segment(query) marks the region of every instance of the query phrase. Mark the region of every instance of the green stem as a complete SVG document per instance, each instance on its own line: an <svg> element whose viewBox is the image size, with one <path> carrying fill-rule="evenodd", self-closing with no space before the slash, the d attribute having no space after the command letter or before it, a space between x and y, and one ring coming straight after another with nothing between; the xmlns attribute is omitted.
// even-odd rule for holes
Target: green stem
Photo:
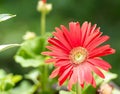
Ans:
<svg viewBox="0 0 120 94"><path fill-rule="evenodd" d="M41 12L41 34L42 36L45 32L46 20L46 13L45 12Z"/></svg>
<svg viewBox="0 0 120 94"><path fill-rule="evenodd" d="M47 83L48 85L48 67L49 66L45 65L43 67L43 71L42 75L43 73L42 80L42 91L45 92L48 90Z"/></svg>
<svg viewBox="0 0 120 94"><path fill-rule="evenodd" d="M47 78L48 78L47 75L47 67L48 66L44 65L44 84L43 82L44 86L44 90L46 91Z"/></svg>
<svg viewBox="0 0 120 94"><path fill-rule="evenodd" d="M82 94L82 89L79 83L76 83L76 94Z"/></svg>

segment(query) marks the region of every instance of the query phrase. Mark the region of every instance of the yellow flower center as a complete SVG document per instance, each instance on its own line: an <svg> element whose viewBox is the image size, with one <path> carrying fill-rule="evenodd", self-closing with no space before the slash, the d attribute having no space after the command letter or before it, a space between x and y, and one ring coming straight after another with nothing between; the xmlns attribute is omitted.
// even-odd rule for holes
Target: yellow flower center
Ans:
<svg viewBox="0 0 120 94"><path fill-rule="evenodd" d="M74 64L79 64L85 61L88 55L88 52L85 48L81 47L75 47L77 48L73 48L70 52L70 53L69 57Z"/></svg>

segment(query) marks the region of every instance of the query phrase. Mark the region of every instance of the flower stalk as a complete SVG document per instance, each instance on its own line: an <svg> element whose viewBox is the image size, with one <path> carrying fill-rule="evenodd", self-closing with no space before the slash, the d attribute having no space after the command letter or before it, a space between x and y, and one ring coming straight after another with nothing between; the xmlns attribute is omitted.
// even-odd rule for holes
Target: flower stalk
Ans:
<svg viewBox="0 0 120 94"><path fill-rule="evenodd" d="M38 3L37 10L42 13L41 14L40 24L42 24L40 26L41 30L40 28L41 31L40 32L42 36L44 34L46 30L45 31L46 21L46 16L52 9L52 4L48 4L47 5L46 0L40 0Z"/></svg>
<svg viewBox="0 0 120 94"><path fill-rule="evenodd" d="M41 23L41 27L40 25L41 29L41 35L45 35L44 34L46 30L45 31L46 26L45 28L46 24L46 13L42 12L41 15L41 21L40 19Z"/></svg>
<svg viewBox="0 0 120 94"><path fill-rule="evenodd" d="M48 82L49 75L48 77L48 70L49 66L44 64L44 65L39 67L39 69L41 73L39 82L41 83L40 88L41 86L41 93L39 94L44 94L44 93L49 91L49 88L47 88L49 80Z"/></svg>
<svg viewBox="0 0 120 94"><path fill-rule="evenodd" d="M48 86L46 86L48 82L48 78L47 80L48 76L48 66L46 65L44 65L43 74L44 79L43 77L44 81L43 79L43 91L48 91L46 90L47 88L46 87Z"/></svg>
<svg viewBox="0 0 120 94"><path fill-rule="evenodd" d="M80 85L78 84L80 83L76 83L76 94L82 94L82 89Z"/></svg>

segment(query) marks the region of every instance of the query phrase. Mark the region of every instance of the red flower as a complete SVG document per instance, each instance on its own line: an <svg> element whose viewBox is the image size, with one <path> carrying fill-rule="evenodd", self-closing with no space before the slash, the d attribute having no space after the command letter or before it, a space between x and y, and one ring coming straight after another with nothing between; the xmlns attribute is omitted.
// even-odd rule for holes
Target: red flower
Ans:
<svg viewBox="0 0 120 94"><path fill-rule="evenodd" d="M49 38L48 41L51 45L52 46L47 46L48 49L52 51L50 52L44 52L41 54L52 56L53 58L46 61L49 62L54 62L54 64L56 68L52 73L50 76L52 78L56 77L58 74L59 78L59 84L61 85L66 81L64 80L69 79L68 86L69 91L72 87L72 85L78 82L83 88L85 82L93 85L95 88L96 84L94 78L92 75L92 72L94 72L101 77L104 78L104 77L103 73L99 70L100 68L104 70L108 71L109 68L111 68L111 65L99 57L111 54L112 54L116 51L114 49L110 48L110 45L99 46L110 38L106 35L102 36L102 32L100 32L100 28L96 28L96 24L93 26L91 26L91 23L85 22L83 24L80 28L80 26L79 22L70 22L69 25L69 31L65 26L61 25L61 29L57 28L55 28L56 32L53 32L54 38Z"/></svg>

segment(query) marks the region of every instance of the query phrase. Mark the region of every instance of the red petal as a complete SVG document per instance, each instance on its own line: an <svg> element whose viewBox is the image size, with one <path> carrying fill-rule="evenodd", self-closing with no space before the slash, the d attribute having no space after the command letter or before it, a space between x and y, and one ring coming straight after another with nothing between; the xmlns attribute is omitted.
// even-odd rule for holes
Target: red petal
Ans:
<svg viewBox="0 0 120 94"><path fill-rule="evenodd" d="M80 39L79 41L80 35L80 26L78 22L77 23L71 22L70 24L69 22L70 34L70 38L71 36L73 46L75 47L79 45L80 45Z"/></svg>
<svg viewBox="0 0 120 94"><path fill-rule="evenodd" d="M87 30L88 26L88 22L84 22L82 25L81 29L82 35L81 43L83 46L83 42L84 43Z"/></svg>
<svg viewBox="0 0 120 94"><path fill-rule="evenodd" d="M83 89L84 87L84 83L82 84L80 84Z"/></svg>
<svg viewBox="0 0 120 94"><path fill-rule="evenodd" d="M84 74L85 76L83 68L81 65L79 68L79 72L78 70L79 74L78 80L80 84L84 84Z"/></svg>
<svg viewBox="0 0 120 94"><path fill-rule="evenodd" d="M104 74L97 68L94 66L89 64L89 65L94 72L102 78L105 78Z"/></svg>
<svg viewBox="0 0 120 94"><path fill-rule="evenodd" d="M64 31L62 31L58 28L56 28L56 31L58 32L54 32L53 35L57 37L60 42L68 49L69 49L70 51L71 47L67 41L63 34Z"/></svg>
<svg viewBox="0 0 120 94"><path fill-rule="evenodd" d="M74 46L76 46L74 47L81 46L81 41L82 37L80 36L82 36L82 32L81 31L79 22L76 22L76 27L74 35L75 33L74 37L75 35L75 39L74 42L75 40L74 44L75 42ZM73 35L72 33L71 37Z"/></svg>
<svg viewBox="0 0 120 94"><path fill-rule="evenodd" d="M61 49L67 51L65 52L69 52L69 50L58 40L54 38L50 38L49 40L48 38L48 42L53 45Z"/></svg>
<svg viewBox="0 0 120 94"><path fill-rule="evenodd" d="M73 22L71 22L69 23L70 35L72 39L73 44L76 44L74 43L76 39L75 35L76 37L76 31L75 33L76 28L76 24Z"/></svg>
<svg viewBox="0 0 120 94"><path fill-rule="evenodd" d="M91 52L89 55L90 58L94 57L98 57L107 55L115 53L115 50L111 48L110 49L110 45L106 45L102 46L98 48L96 48L92 51Z"/></svg>
<svg viewBox="0 0 120 94"><path fill-rule="evenodd" d="M67 54L66 51L63 50L55 46L46 46L46 48L55 52L60 52L66 54Z"/></svg>
<svg viewBox="0 0 120 94"><path fill-rule="evenodd" d="M68 89L71 90L73 83L74 85L77 81L77 77L76 70L75 72L73 68L73 72L68 83Z"/></svg>
<svg viewBox="0 0 120 94"><path fill-rule="evenodd" d="M103 52L99 53L95 55L94 56L94 57L98 57L105 56L110 54L114 54L115 53L115 49L109 48L111 49L106 50Z"/></svg>
<svg viewBox="0 0 120 94"><path fill-rule="evenodd" d="M93 34L97 25L98 24L94 24L91 28L90 35Z"/></svg>
<svg viewBox="0 0 120 94"><path fill-rule="evenodd" d="M51 55L51 52L44 52L40 53L43 55Z"/></svg>
<svg viewBox="0 0 120 94"><path fill-rule="evenodd" d="M94 64L92 65L97 66L107 71L108 71L109 68L111 68L111 65L105 61L104 60L96 59L88 59L89 63Z"/></svg>
<svg viewBox="0 0 120 94"><path fill-rule="evenodd" d="M70 32L73 32L73 34L76 28L76 23L72 22L70 22L69 25Z"/></svg>
<svg viewBox="0 0 120 94"><path fill-rule="evenodd" d="M87 47L87 49L91 50L100 45L109 39L109 36L101 36L101 37L94 39Z"/></svg>
<svg viewBox="0 0 120 94"><path fill-rule="evenodd" d="M59 73L60 68L56 68L51 74L49 77L52 78L56 77Z"/></svg>
<svg viewBox="0 0 120 94"><path fill-rule="evenodd" d="M65 26L61 25L62 32L63 30L64 32L63 33L67 41L71 47L71 48L75 47L73 45L73 42L71 41L73 41L70 35L70 33Z"/></svg>
<svg viewBox="0 0 120 94"><path fill-rule="evenodd" d="M44 62L48 63L52 63L57 61L57 59L55 58L50 58L52 59L48 59Z"/></svg>
<svg viewBox="0 0 120 94"><path fill-rule="evenodd" d="M56 61L55 66L62 67L60 66L64 66L70 64L70 61L69 60L65 60L59 59L61 60Z"/></svg>
<svg viewBox="0 0 120 94"><path fill-rule="evenodd" d="M59 79L59 83L61 86L68 77L68 75L69 77L71 72L73 72L71 70L72 68L71 65L68 69L64 70L62 74L59 78L58 81Z"/></svg>
<svg viewBox="0 0 120 94"><path fill-rule="evenodd" d="M83 72L84 70L84 78L85 82L90 83L91 85L92 80L92 76L91 71L89 67L87 67L89 65L85 64L88 65L84 67Z"/></svg>
<svg viewBox="0 0 120 94"><path fill-rule="evenodd" d="M42 52L43 55L46 55L53 56L58 59L61 59L59 58L63 59L67 59L68 61L68 58L69 60L68 55L64 54L59 52L60 53L50 52Z"/></svg>
<svg viewBox="0 0 120 94"><path fill-rule="evenodd" d="M89 57L93 57L97 54L101 53L102 51L102 53L107 50L110 49L110 45L105 45L98 48L95 48L94 50L89 53Z"/></svg>
<svg viewBox="0 0 120 94"><path fill-rule="evenodd" d="M96 32L95 32L87 37L85 41L83 46L87 48L88 45L95 39L101 36L102 32L99 32L99 29L97 29Z"/></svg>
<svg viewBox="0 0 120 94"><path fill-rule="evenodd" d="M96 83L94 77L92 75L92 82L91 83L93 87L96 87Z"/></svg>
<svg viewBox="0 0 120 94"><path fill-rule="evenodd" d="M91 27L91 23L88 23L88 25L85 36L85 41L86 39L86 37L87 39L90 34Z"/></svg>

